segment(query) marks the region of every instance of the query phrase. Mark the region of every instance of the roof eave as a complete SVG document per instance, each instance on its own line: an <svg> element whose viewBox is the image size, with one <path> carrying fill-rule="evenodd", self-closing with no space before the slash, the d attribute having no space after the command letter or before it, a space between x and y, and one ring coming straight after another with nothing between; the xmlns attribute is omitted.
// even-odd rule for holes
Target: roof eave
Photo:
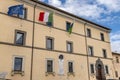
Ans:
<svg viewBox="0 0 120 80"><path fill-rule="evenodd" d="M40 4L44 6L47 6L48 7L56 10L64 13L74 17L80 19L84 21L95 25L105 29L109 31L110 33L111 31L111 29L101 25L93 22L80 17L70 13L57 8L53 6L47 4L39 1L37 0L30 0Z"/></svg>

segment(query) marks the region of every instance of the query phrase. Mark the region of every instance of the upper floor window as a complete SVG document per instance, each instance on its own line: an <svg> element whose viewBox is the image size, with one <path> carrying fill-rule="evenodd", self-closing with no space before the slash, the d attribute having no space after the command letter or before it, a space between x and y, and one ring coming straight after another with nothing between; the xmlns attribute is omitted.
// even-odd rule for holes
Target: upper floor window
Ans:
<svg viewBox="0 0 120 80"><path fill-rule="evenodd" d="M14 71L22 71L23 65L23 58L21 57L14 57Z"/></svg>
<svg viewBox="0 0 120 80"><path fill-rule="evenodd" d="M70 29L71 23L70 22L66 22L66 31L69 31L69 27Z"/></svg>
<svg viewBox="0 0 120 80"><path fill-rule="evenodd" d="M73 71L74 73L73 68L73 62L68 62L68 72L72 73Z"/></svg>
<svg viewBox="0 0 120 80"><path fill-rule="evenodd" d="M53 72L53 60L47 60L47 72Z"/></svg>
<svg viewBox="0 0 120 80"><path fill-rule="evenodd" d="M91 29L88 29L87 27L87 36L90 37L91 37Z"/></svg>
<svg viewBox="0 0 120 80"><path fill-rule="evenodd" d="M91 56L95 55L93 53L93 48L94 47L90 46L88 48L88 54Z"/></svg>
<svg viewBox="0 0 120 80"><path fill-rule="evenodd" d="M19 19L20 18L26 19L27 17L27 8L23 8L23 15L18 15Z"/></svg>
<svg viewBox="0 0 120 80"><path fill-rule="evenodd" d="M68 52L72 53L73 51L73 43L71 42L67 42L67 52Z"/></svg>
<svg viewBox="0 0 120 80"><path fill-rule="evenodd" d="M46 48L50 50L53 50L54 41L53 38L49 37L47 37L46 40Z"/></svg>
<svg viewBox="0 0 120 80"><path fill-rule="evenodd" d="M16 29L15 40L15 44L20 45L24 45L25 43L25 41L26 33L22 31L17 31Z"/></svg>
<svg viewBox="0 0 120 80"><path fill-rule="evenodd" d="M91 73L94 73L94 64L90 64L90 67Z"/></svg>
<svg viewBox="0 0 120 80"><path fill-rule="evenodd" d="M106 74L109 74L109 70L107 65L105 65L105 70Z"/></svg>
<svg viewBox="0 0 120 80"><path fill-rule="evenodd" d="M118 77L118 72L116 70L115 73L116 77Z"/></svg>
<svg viewBox="0 0 120 80"><path fill-rule="evenodd" d="M116 63L119 63L119 59L120 58L116 57Z"/></svg>
<svg viewBox="0 0 120 80"><path fill-rule="evenodd" d="M103 57L106 58L107 58L107 53L105 49L102 50L103 54Z"/></svg>
<svg viewBox="0 0 120 80"><path fill-rule="evenodd" d="M104 41L104 34L102 33L100 33L101 40Z"/></svg>

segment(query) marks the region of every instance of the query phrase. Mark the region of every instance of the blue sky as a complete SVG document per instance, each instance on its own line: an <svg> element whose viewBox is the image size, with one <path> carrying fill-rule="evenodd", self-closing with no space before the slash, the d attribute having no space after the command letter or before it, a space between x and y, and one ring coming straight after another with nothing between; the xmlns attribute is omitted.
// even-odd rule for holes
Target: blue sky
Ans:
<svg viewBox="0 0 120 80"><path fill-rule="evenodd" d="M112 29L111 34L110 32L111 45L112 51L116 52L114 51L120 52L120 0L93 0L95 1L91 0L38 0L44 2L48 4L56 7L69 12L76 15L86 19L94 22L107 27Z"/></svg>

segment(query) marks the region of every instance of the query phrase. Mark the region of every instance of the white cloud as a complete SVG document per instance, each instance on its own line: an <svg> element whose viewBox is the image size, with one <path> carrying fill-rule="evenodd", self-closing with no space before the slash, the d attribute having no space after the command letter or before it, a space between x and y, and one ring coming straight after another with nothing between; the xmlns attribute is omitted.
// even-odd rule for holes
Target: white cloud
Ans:
<svg viewBox="0 0 120 80"><path fill-rule="evenodd" d="M120 11L120 7L119 9L120 5L120 0L97 0L98 4L104 5L108 10L109 8L109 11Z"/></svg>
<svg viewBox="0 0 120 80"><path fill-rule="evenodd" d="M62 9L69 12L79 16L87 18L91 18L95 20L100 19L102 18L100 17L104 14L109 15L107 14L111 14L111 12L119 12L120 10L120 0L93 0L95 1L91 0L65 0L65 2L66 3L62 4L61 0L48 0L48 4L49 4ZM44 1L46 0L42 0L40 1Z"/></svg>
<svg viewBox="0 0 120 80"><path fill-rule="evenodd" d="M115 52L119 52L120 54L120 31L119 31L115 33L111 33L111 43L112 51Z"/></svg>
<svg viewBox="0 0 120 80"><path fill-rule="evenodd" d="M46 0L38 0L44 2Z"/></svg>
<svg viewBox="0 0 120 80"><path fill-rule="evenodd" d="M57 6L57 7L62 6L62 4L60 0L48 0L48 3L52 5Z"/></svg>

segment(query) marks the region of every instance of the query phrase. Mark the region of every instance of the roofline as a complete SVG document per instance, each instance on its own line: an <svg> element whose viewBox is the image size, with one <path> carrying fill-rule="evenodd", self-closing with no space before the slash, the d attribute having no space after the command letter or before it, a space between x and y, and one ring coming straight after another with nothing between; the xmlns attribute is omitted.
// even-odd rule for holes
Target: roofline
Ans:
<svg viewBox="0 0 120 80"><path fill-rule="evenodd" d="M85 19L75 15L65 11L57 8L53 6L47 4L37 0L30 0L32 1L40 4L44 6L47 6L48 7L56 10L64 13L74 17L82 20L89 23L93 24L97 26L108 30L111 31L111 29L101 25L91 21Z"/></svg>
<svg viewBox="0 0 120 80"><path fill-rule="evenodd" d="M116 52L112 52L112 54L120 55L120 53Z"/></svg>

